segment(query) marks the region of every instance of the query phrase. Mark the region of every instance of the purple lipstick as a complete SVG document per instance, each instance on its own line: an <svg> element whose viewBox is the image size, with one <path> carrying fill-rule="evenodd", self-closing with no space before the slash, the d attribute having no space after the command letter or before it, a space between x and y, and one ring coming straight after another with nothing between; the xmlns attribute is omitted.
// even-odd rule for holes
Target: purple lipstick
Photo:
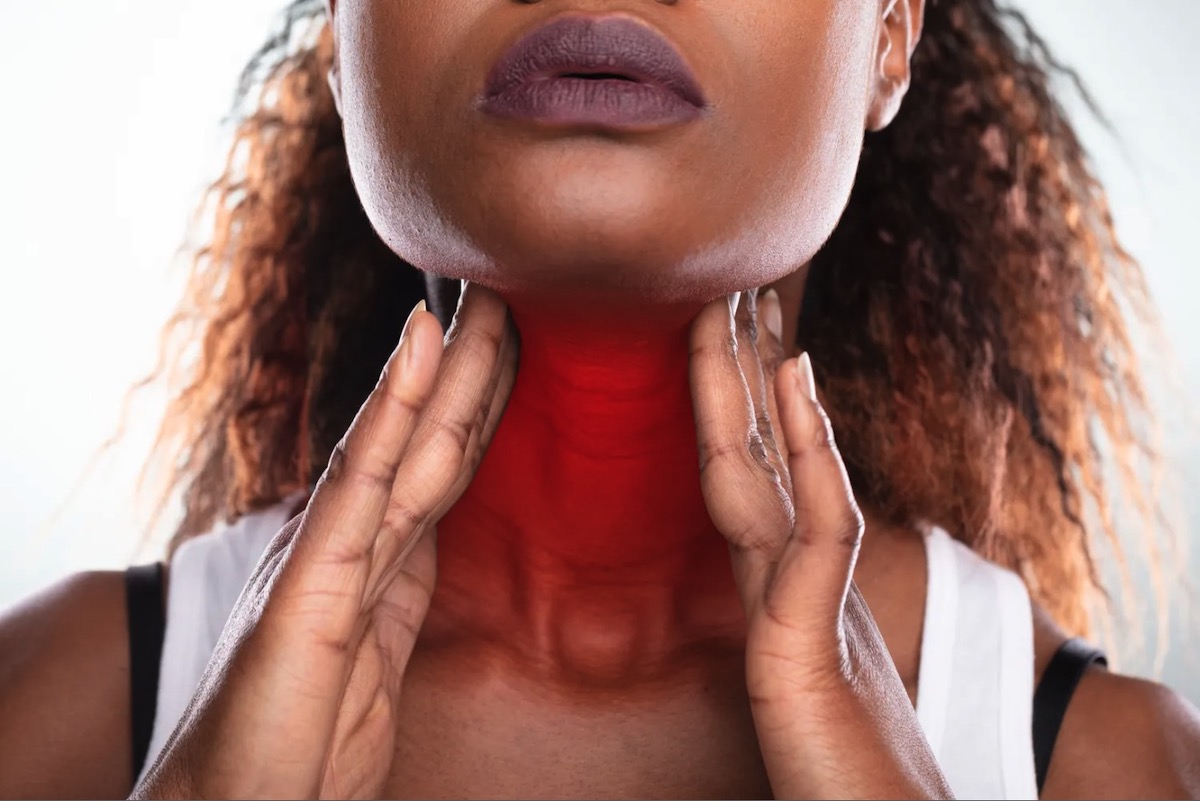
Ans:
<svg viewBox="0 0 1200 801"><path fill-rule="evenodd" d="M698 119L708 104L695 78L676 48L651 28L628 17L560 16L526 34L503 54L489 72L480 106L486 113L501 117L523 119L554 126L587 125L612 129L649 130Z"/></svg>

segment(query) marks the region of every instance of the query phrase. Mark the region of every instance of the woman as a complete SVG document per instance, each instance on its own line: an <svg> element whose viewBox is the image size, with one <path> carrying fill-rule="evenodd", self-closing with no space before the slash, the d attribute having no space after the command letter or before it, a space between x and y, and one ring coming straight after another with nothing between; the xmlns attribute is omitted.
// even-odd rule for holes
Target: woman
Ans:
<svg viewBox="0 0 1200 801"><path fill-rule="evenodd" d="M242 88L266 87L243 119L178 328L202 320L196 369L175 400L159 443L186 494L161 620L161 571L78 576L8 614L0 625L0 794L27 795L461 797L1198 797L1200 717L1164 687L1113 674L1083 641L1095 579L1082 505L1090 497L1113 533L1091 423L1098 420L1121 458L1146 449L1130 422L1142 399L1119 302L1144 302L1140 273L1115 242L1101 192L1047 84L1042 44L988 0L655 1L298 2Z"/></svg>

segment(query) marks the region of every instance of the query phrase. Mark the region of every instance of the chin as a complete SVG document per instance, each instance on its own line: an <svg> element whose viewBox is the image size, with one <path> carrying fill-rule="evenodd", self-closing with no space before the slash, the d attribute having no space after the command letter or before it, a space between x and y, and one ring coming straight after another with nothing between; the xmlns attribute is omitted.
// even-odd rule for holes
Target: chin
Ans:
<svg viewBox="0 0 1200 801"><path fill-rule="evenodd" d="M615 301L633 299L650 304L708 300L735 289L752 273L744 254L730 255L737 262L723 263L696 255L722 251L721 232L707 221L697 221L694 207L685 206L665 192L634 191L642 187L592 181L561 180L535 191L521 192L524 202L494 203L484 208L450 209L437 228L457 233L434 247L429 240L390 243L407 261L444 276L471 280L505 294L527 297L552 296L562 301L572 296ZM451 226L446 219L460 221Z"/></svg>
<svg viewBox="0 0 1200 801"><path fill-rule="evenodd" d="M691 170L681 175L655 159L628 150L576 149L530 151L520 158L486 159L471 175L471 187L412 174L377 183L378 173L361 175L360 190L374 226L393 251L419 269L450 278L471 280L510 297L543 298L601 306L632 301L647 305L703 303L730 292L767 285L802 267L823 240L792 212L780 213L806 204L779 204L763 209L760 196L749 204L709 184Z"/></svg>

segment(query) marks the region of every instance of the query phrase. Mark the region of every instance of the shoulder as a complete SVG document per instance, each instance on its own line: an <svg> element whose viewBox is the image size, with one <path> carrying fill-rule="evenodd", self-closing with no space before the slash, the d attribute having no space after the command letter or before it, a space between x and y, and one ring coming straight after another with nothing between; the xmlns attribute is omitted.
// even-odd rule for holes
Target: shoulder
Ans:
<svg viewBox="0 0 1200 801"><path fill-rule="evenodd" d="M1195 707L1170 689L1157 684L1092 668L1081 682L1065 718L1043 797L1200 798L1200 716Z"/></svg>
<svg viewBox="0 0 1200 801"><path fill-rule="evenodd" d="M123 797L131 784L130 767L129 666L124 577L122 572L91 572L74 575L0 614L0 760L6 767L0 774L0 797L61 796Z"/></svg>
<svg viewBox="0 0 1200 801"><path fill-rule="evenodd" d="M1043 798L1200 798L1200 712L1184 698L1164 685L1117 674L1096 666L1088 669L1076 690L1065 715L1047 775ZM1035 610L1035 639L1037 643L1037 668L1039 675L1064 638L1040 610Z"/></svg>

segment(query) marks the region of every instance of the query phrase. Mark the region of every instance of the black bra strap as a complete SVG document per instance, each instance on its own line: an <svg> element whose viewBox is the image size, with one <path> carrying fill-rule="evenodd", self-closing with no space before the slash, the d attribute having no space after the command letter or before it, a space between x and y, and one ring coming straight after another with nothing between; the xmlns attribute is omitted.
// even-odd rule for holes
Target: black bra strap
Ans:
<svg viewBox="0 0 1200 801"><path fill-rule="evenodd" d="M160 667L165 625L162 563L130 567L125 572L125 580L129 638L133 777L135 781L146 761L156 712Z"/></svg>
<svg viewBox="0 0 1200 801"><path fill-rule="evenodd" d="M1090 665L1094 663L1106 666L1107 660L1103 653L1079 639L1068 639L1057 651L1046 668L1035 692L1033 706L1033 744L1038 792L1042 791L1049 768L1051 758L1066 711L1077 685Z"/></svg>

